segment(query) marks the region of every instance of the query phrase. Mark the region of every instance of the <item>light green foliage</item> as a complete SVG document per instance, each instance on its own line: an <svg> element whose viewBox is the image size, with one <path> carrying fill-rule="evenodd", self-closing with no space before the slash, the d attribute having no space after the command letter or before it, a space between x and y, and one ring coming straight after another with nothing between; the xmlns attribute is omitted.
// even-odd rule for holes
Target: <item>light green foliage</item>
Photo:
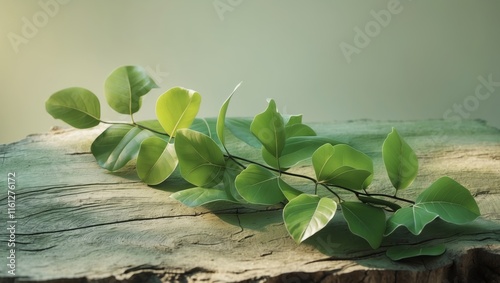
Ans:
<svg viewBox="0 0 500 283"><path fill-rule="evenodd" d="M404 140L394 128L393 128L391 133L387 137L383 144L383 148L382 150L384 163L390 180L396 190L401 190L407 188L413 181L417 175L418 171L418 161L416 155L413 150Z"/></svg>
<svg viewBox="0 0 500 283"><path fill-rule="evenodd" d="M73 127L82 129L85 128L90 128L96 126L100 123L100 104L97 96L87 89L76 87L64 89L53 94L46 102L46 110L53 118L62 120Z"/></svg>
<svg viewBox="0 0 500 283"><path fill-rule="evenodd" d="M163 128L169 136L174 137L178 129L188 128L193 122L198 112L201 102L201 95L195 91L179 87L175 87L162 94L158 99L156 105L156 114L159 121Z"/></svg>
<svg viewBox="0 0 500 283"><path fill-rule="evenodd" d="M105 82L105 96L110 107L119 113L130 115L137 112L141 107L142 101L142 97L152 89L158 87L154 81L149 77L144 68L137 66L124 66L118 68L111 73Z"/></svg>
<svg viewBox="0 0 500 283"><path fill-rule="evenodd" d="M177 131L177 135L175 141L175 150L179 159L179 163L182 177L189 182L200 187L213 187L222 181L225 165L224 157L222 152L215 142L207 136L198 132L188 129L182 129Z"/></svg>
<svg viewBox="0 0 500 283"><path fill-rule="evenodd" d="M301 194L290 201L285 207L283 211L283 216L286 228L293 239L299 243L314 235L316 233L325 227L334 216L338 205L332 199L324 197L322 198L316 195Z"/></svg>
<svg viewBox="0 0 500 283"><path fill-rule="evenodd" d="M105 81L105 96L111 108L120 113L130 115L130 122L111 123L100 120L100 101L94 93L82 88L67 88L53 94L46 102L47 112L55 118L60 119L77 128L88 128L103 123L112 124L97 137L90 148L100 166L111 171L116 171L135 159L137 174L144 183L154 185L165 182L168 187L168 179L179 164L181 177L196 187L172 193L171 197L190 207L205 205L214 202L235 203L239 206L270 205L283 208L283 221L290 236L298 243L314 237L327 226L335 215L338 204L351 233L362 238L374 249L379 249L384 238L396 235L395 230L401 225L416 236L420 235L427 225L437 218L456 225L468 223L481 215L473 196L465 187L448 177L442 177L421 192L414 201L396 196L399 190L409 189L418 172L418 161L414 151L394 128L382 145L382 157L390 180L394 188L393 194L372 191L370 187L374 173L372 159L353 147L333 139L317 135L314 129L302 123L302 115L280 115L274 100L269 100L266 110L252 118L226 118L230 102L239 84L223 104L217 118L196 118L201 102L201 95L195 91L180 87L171 88L159 96L156 105L156 119L135 122L132 114L140 110L142 97L157 86L141 67L125 66L114 70ZM445 252L445 246L430 247L412 246L388 247L387 256L394 260L423 255L439 255ZM260 149L262 156L255 160L237 156L226 148L230 138L237 148L244 146ZM298 174L296 167L312 166L313 176Z"/></svg>

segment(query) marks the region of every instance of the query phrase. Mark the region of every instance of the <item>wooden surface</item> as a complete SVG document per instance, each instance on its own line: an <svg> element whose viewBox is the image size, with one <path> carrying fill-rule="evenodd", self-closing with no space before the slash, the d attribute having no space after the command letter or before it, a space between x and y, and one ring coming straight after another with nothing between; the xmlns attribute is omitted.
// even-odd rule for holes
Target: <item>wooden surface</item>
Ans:
<svg viewBox="0 0 500 283"><path fill-rule="evenodd" d="M460 227L440 222L433 223L418 239L401 230L384 241L381 248L373 251L363 240L349 234L340 214L318 236L304 244L298 245L287 235L279 208L245 209L213 205L207 208L189 208L168 197L172 192L189 186L176 175L160 186L149 187L139 181L131 164L119 172L111 173L99 168L89 151L91 142L105 128L101 127L88 130L54 130L48 133L32 135L18 142L0 146L1 177L0 216L0 282L197 282L496 282L500 282L500 131L479 121L462 121L459 126L449 121L395 122L356 121L311 125L317 132L350 144L374 158L376 175L371 190L385 191L390 185L382 165L381 144L393 125L414 149L420 161L420 173L406 196L413 197L439 177L447 174L471 190L484 216L470 224ZM447 251L443 256L434 258L419 258L395 263L385 257L384 251L393 244L446 243ZM16 172L16 278L7 274L8 239L7 220L7 176L9 172ZM298 168L302 173L312 172L310 167Z"/></svg>

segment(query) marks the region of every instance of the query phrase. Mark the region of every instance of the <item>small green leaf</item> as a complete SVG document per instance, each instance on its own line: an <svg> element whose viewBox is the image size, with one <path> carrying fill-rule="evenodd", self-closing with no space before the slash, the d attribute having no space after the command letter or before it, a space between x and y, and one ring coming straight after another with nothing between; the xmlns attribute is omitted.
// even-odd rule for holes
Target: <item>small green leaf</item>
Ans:
<svg viewBox="0 0 500 283"><path fill-rule="evenodd" d="M252 120L248 118L226 118L226 122L225 125L228 130L237 138L249 145L255 148L260 148L263 146L258 139L252 134L250 130L250 126L252 122Z"/></svg>
<svg viewBox="0 0 500 283"><path fill-rule="evenodd" d="M298 114L296 115L282 115L283 117L284 122L285 126L291 126L297 124L302 124L302 114Z"/></svg>
<svg viewBox="0 0 500 283"><path fill-rule="evenodd" d="M144 68L137 66L124 66L116 69L109 75L105 82L105 96L109 105L118 113L130 115L138 111L141 107L142 101L142 97L152 89L158 87L154 81L149 76Z"/></svg>
<svg viewBox="0 0 500 283"><path fill-rule="evenodd" d="M179 159L179 164L182 177L187 181L199 187L213 187L222 181L224 172L225 164L223 153L214 141L209 137L201 133L188 129L181 129L177 131L177 135L175 139L175 150Z"/></svg>
<svg viewBox="0 0 500 283"><path fill-rule="evenodd" d="M293 124L291 125L287 125L285 128L286 138L296 137L311 136L316 136L316 132L311 128L308 126L304 124Z"/></svg>
<svg viewBox="0 0 500 283"><path fill-rule="evenodd" d="M350 231L354 234L361 237L367 241L374 250L379 247L382 241L385 229L386 221L384 212L381 208L377 208L369 205L358 202L342 202L341 206L344 218L348 224Z"/></svg>
<svg viewBox="0 0 500 283"><path fill-rule="evenodd" d="M373 177L373 161L366 155L345 144L341 144L333 146L330 144L325 144L317 149L312 156L312 161L317 180L321 182L334 184L336 179L339 179L339 182L344 184L346 179L352 181L352 189L360 189L365 188L370 184ZM346 175L341 178L341 173L345 173L352 170L356 170L350 173L346 173L351 175ZM368 174L365 172L369 172L368 177L364 177ZM357 185L361 183L361 187Z"/></svg>
<svg viewBox="0 0 500 283"><path fill-rule="evenodd" d="M162 94L158 99L156 105L156 115L160 123L164 129L171 137L175 137L176 131L179 129L188 128L193 122L198 112L201 101L201 97L199 93L192 90L179 87L174 87Z"/></svg>
<svg viewBox="0 0 500 283"><path fill-rule="evenodd" d="M335 186L352 189L353 190L361 190L366 187L366 181L372 174L372 172L365 170L354 169L354 168L347 166L343 166L338 168L330 175L331 179L323 181L326 183Z"/></svg>
<svg viewBox="0 0 500 283"><path fill-rule="evenodd" d="M234 202L227 194L224 190L214 188L210 188L194 187L196 188L187 189L177 192L173 193L170 197L175 199L179 201L185 205L189 207L194 207L199 206L218 201L223 201Z"/></svg>
<svg viewBox="0 0 500 283"><path fill-rule="evenodd" d="M401 190L407 188L414 180L418 172L418 159L412 148L407 144L394 128L393 128L391 133L388 135L383 144L383 148L382 153L384 162L389 179L396 190Z"/></svg>
<svg viewBox="0 0 500 283"><path fill-rule="evenodd" d="M131 160L136 158L140 148L140 144L146 139L155 135L151 131L139 129L138 127L129 125L117 124L109 127L95 139L91 146L91 151L96 159L98 164L102 167L110 171L115 171L123 167Z"/></svg>
<svg viewBox="0 0 500 283"><path fill-rule="evenodd" d="M235 183L238 193L248 202L254 204L272 205L283 201L285 197L282 192L278 183L279 178L277 175L270 171L257 165L251 164L236 177Z"/></svg>
<svg viewBox="0 0 500 283"><path fill-rule="evenodd" d="M459 183L448 177L441 177L428 188L419 195L416 200L416 204L431 213L436 213L442 220L455 224L462 224L475 220L480 214L479 207L469 191Z"/></svg>
<svg viewBox="0 0 500 283"><path fill-rule="evenodd" d="M303 192L294 188L280 178L278 180L278 184L281 191L288 201L290 201L296 197L302 194L303 194Z"/></svg>
<svg viewBox="0 0 500 283"><path fill-rule="evenodd" d="M387 224L386 228L385 235L388 235L394 232L398 227L403 226L407 228L413 235L418 235L422 232L424 227L439 216L435 213L429 212L424 209L418 205L414 205L410 207L405 207L398 210L387 220Z"/></svg>
<svg viewBox="0 0 500 283"><path fill-rule="evenodd" d="M216 135L216 119L214 118L195 118L191 125L188 129L194 130L201 133L206 135L213 139L213 140L217 143L221 144Z"/></svg>
<svg viewBox="0 0 500 283"><path fill-rule="evenodd" d="M64 89L53 94L51 96L45 103L46 110L53 118L62 120L73 127L81 129L97 126L100 122L100 104L97 96L87 89L76 87Z"/></svg>
<svg viewBox="0 0 500 283"><path fill-rule="evenodd" d="M290 168L296 165L300 162L305 161L311 159L311 155L320 147L325 144L328 143L332 145L340 144L340 142L329 138L318 136L298 136L294 137L288 138L287 137L285 146L279 158L279 163L282 168ZM271 166L277 169L278 163L276 158L264 148L262 150L262 156L265 162Z"/></svg>
<svg viewBox="0 0 500 283"><path fill-rule="evenodd" d="M263 112L255 116L255 117L250 127L251 132L255 135L269 153L276 158L279 158L283 149L285 145L285 130L284 122L282 116L278 112L274 100L270 100L267 109Z"/></svg>
<svg viewBox="0 0 500 283"><path fill-rule="evenodd" d="M247 203L243 198L238 192L236 188L235 182L236 178L242 171L242 169L232 160L227 158L226 162L223 179L223 185L229 198L233 199L238 202L241 203Z"/></svg>
<svg viewBox="0 0 500 283"><path fill-rule="evenodd" d="M219 112L219 115L217 121L217 135L220 141L224 148L225 148L225 137L224 133L225 127L225 122L227 110L232 96L239 87L241 85L241 81L234 89L230 95L223 104Z"/></svg>
<svg viewBox="0 0 500 283"><path fill-rule="evenodd" d="M440 244L433 246L397 246L391 247L387 249L386 254L391 260L396 261L404 259L409 258L420 256L438 256L443 254L446 250L445 244Z"/></svg>
<svg viewBox="0 0 500 283"><path fill-rule="evenodd" d="M142 141L137 161L137 171L138 175L142 181L149 185L155 185L159 184L168 178L173 172L177 166L178 160L173 144L169 144L166 140L156 137L152 137Z"/></svg>
<svg viewBox="0 0 500 283"><path fill-rule="evenodd" d="M324 228L334 216L337 208L336 202L329 198L325 197L321 198L317 195L301 194L290 201L285 207L283 211L283 217L285 224L287 230L293 239L298 243L302 242Z"/></svg>
<svg viewBox="0 0 500 283"><path fill-rule="evenodd" d="M376 205L381 205L390 208L395 211L401 209L401 206L393 202L382 199L371 197L359 195L357 196L359 200L365 203L368 203Z"/></svg>

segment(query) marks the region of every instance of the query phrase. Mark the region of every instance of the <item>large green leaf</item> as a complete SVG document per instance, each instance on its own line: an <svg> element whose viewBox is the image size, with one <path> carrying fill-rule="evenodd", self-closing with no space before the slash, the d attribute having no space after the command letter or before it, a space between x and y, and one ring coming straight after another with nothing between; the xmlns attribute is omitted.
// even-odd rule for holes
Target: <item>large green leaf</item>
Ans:
<svg viewBox="0 0 500 283"><path fill-rule="evenodd" d="M227 195L226 191L220 189L214 188L208 188L197 187L183 190L173 193L170 197L175 199L179 201L185 205L190 207L194 207L199 206L218 201L223 201L234 202L234 200Z"/></svg>
<svg viewBox="0 0 500 283"><path fill-rule="evenodd" d="M348 224L349 228L352 233L365 239L370 245L374 249L378 248L382 241L385 229L386 220L384 211L380 208L358 202L342 202L341 206L344 218Z"/></svg>
<svg viewBox="0 0 500 283"><path fill-rule="evenodd" d="M286 139L284 122L282 116L278 112L274 100L270 100L267 109L263 112L255 116L253 121L250 127L251 132L255 135L269 153L276 158L279 158L283 149L285 145L285 137Z"/></svg>
<svg viewBox="0 0 500 283"><path fill-rule="evenodd" d="M219 112L219 114L217 120L217 135L220 141L224 148L225 148L225 136L224 132L225 128L225 122L227 110L232 96L237 89L238 89L241 84L241 81L234 89L230 95L223 104Z"/></svg>
<svg viewBox="0 0 500 283"><path fill-rule="evenodd" d="M174 87L162 94L158 99L156 105L156 115L160 123L164 129L170 136L174 137L178 129L188 128L193 122L198 112L201 101L201 97L199 93L192 90L179 87Z"/></svg>
<svg viewBox="0 0 500 283"><path fill-rule="evenodd" d="M294 136L286 139L286 143L279 159L279 163L282 168L289 168L294 166L303 161L309 160L314 152L321 146L328 143L332 145L341 144L338 141L328 138L320 136ZM262 155L265 162L277 169L278 163L277 158L267 151L264 147L262 150Z"/></svg>
<svg viewBox="0 0 500 283"><path fill-rule="evenodd" d="M433 246L394 246L387 249L386 254L390 259L396 261L404 259L409 258L420 256L438 256L443 254L446 250L445 244L440 244Z"/></svg>
<svg viewBox="0 0 500 283"><path fill-rule="evenodd" d="M216 143L209 137L196 131L189 129L181 129L177 131L177 135L175 139L175 150L179 159L179 164L182 177L189 182L200 187L211 187L216 185L222 181L225 167L225 160L222 152Z"/></svg>
<svg viewBox="0 0 500 283"><path fill-rule="evenodd" d="M100 122L100 104L97 96L87 89L76 87L72 87L61 90L51 95L51 96L45 103L46 110L53 118L62 120L73 127L82 129L97 126Z"/></svg>
<svg viewBox="0 0 500 283"><path fill-rule="evenodd" d="M136 158L140 148L140 144L147 138L154 136L152 132L147 130L143 130L134 126L121 124L117 124L109 127L95 139L91 146L91 150L99 165L107 170L114 171L120 169L131 160Z"/></svg>
<svg viewBox="0 0 500 283"><path fill-rule="evenodd" d="M226 122L225 125L228 130L236 137L247 144L255 148L261 148L262 145L258 139L251 133L250 128L252 121L250 118L236 118L230 117L232 118L226 118Z"/></svg>
<svg viewBox="0 0 500 283"><path fill-rule="evenodd" d="M109 105L117 112L123 114L132 114L138 111L141 107L142 101L142 97L152 89L158 87L154 81L149 76L144 68L137 66L123 66L114 70L108 77L105 82L105 96Z"/></svg>
<svg viewBox="0 0 500 283"><path fill-rule="evenodd" d="M156 185L167 179L173 172L177 166L178 160L173 144L169 144L166 140L156 137L152 137L142 141L137 161L137 171L138 175L142 181L150 185Z"/></svg>
<svg viewBox="0 0 500 283"><path fill-rule="evenodd" d="M370 184L373 177L373 162L367 155L345 144L334 145L326 144L317 149L312 156L312 163L315 171L316 177L319 182L334 184L337 177L340 180L341 173L352 174L350 175L344 175L342 180L352 178L352 185L349 185L351 189L361 189L366 187ZM351 171L354 170L352 173L346 173L347 171ZM365 177L367 171L369 177ZM344 185L345 181L341 181ZM361 183L361 187L359 187L359 183Z"/></svg>
<svg viewBox="0 0 500 283"><path fill-rule="evenodd" d="M396 190L401 190L407 188L414 180L418 172L418 160L413 150L405 141L393 127L391 134L390 132L384 142L382 151L384 163L390 180Z"/></svg>
<svg viewBox="0 0 500 283"><path fill-rule="evenodd" d="M298 243L302 242L316 233L325 227L333 217L335 214L337 206L336 202L329 198L325 197L321 198L317 195L301 194L290 201L285 207L283 211L283 217L286 228L293 239Z"/></svg>
<svg viewBox="0 0 500 283"><path fill-rule="evenodd" d="M418 205L414 205L410 207L405 207L398 210L387 220L387 224L386 228L385 235L388 235L395 231L397 227L403 226L407 228L413 235L418 235L422 232L424 227L439 216L435 213L429 212L424 209Z"/></svg>
<svg viewBox="0 0 500 283"><path fill-rule="evenodd" d="M255 204L271 205L276 204L284 200L285 197L281 191L278 181L280 177L268 170L257 165L251 164L236 177L235 183L237 191L247 202Z"/></svg>
<svg viewBox="0 0 500 283"><path fill-rule="evenodd" d="M416 200L416 204L431 213L435 213L442 219L445 221L456 224L462 224L475 220L480 214L479 208L471 193L466 188L454 180L448 177L441 177L428 188L419 195Z"/></svg>

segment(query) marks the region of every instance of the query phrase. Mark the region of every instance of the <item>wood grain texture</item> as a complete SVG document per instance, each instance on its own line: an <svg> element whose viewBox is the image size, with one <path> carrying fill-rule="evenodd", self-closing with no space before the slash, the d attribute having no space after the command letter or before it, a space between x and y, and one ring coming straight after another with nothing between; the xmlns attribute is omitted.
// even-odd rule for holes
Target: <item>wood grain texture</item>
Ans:
<svg viewBox="0 0 500 283"><path fill-rule="evenodd" d="M101 126L87 130L54 130L48 133L32 135L18 142L0 146L0 204L2 208L0 215L0 282L309 282L482 282L500 282L500 131L479 121L462 121L460 125L440 120L427 121L389 122L363 121L311 124L318 133L348 143L372 157L375 163L375 176L371 190L390 193L390 183L384 171L381 156L381 146L386 136L394 126L416 152L420 162L420 173L411 188L400 195L412 198L439 177L447 175L469 188L479 205L483 216L475 222L459 227L436 221L418 238L401 230L385 240L380 249L372 250L363 240L348 233L348 228L340 215L316 237L299 246L288 236L281 217L282 210L278 207L252 209L215 205L199 208L189 208L168 197L173 191L190 187L176 174L161 186L149 187L138 180L132 163L114 174L98 167L90 151L90 143L105 128ZM16 172L16 278L11 277L6 273L8 232L6 228L7 172ZM394 244L445 243L448 250L442 257L420 258L393 263L383 255L386 249ZM256 153L230 144L235 151L248 156ZM312 172L310 166L302 166L296 171L307 174Z"/></svg>

